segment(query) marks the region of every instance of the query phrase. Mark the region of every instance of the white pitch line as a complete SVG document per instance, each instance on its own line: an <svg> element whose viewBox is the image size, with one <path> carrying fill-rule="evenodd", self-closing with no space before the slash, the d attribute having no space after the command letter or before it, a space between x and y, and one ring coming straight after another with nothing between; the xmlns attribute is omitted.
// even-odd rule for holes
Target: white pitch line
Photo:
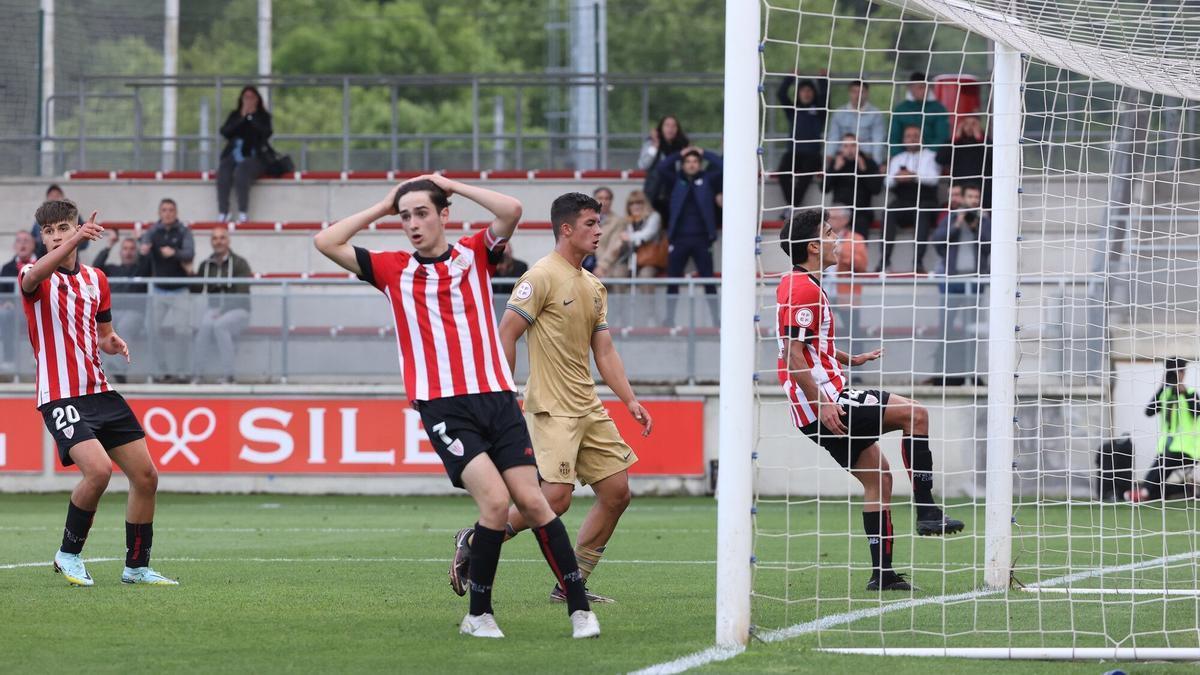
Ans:
<svg viewBox="0 0 1200 675"><path fill-rule="evenodd" d="M672 675L713 663L727 660L737 656L745 651L745 647L740 645L736 647L723 647L715 646L672 661L654 665L641 670L635 671L629 675Z"/></svg>
<svg viewBox="0 0 1200 675"><path fill-rule="evenodd" d="M445 564L449 563L449 558L415 558L393 557L365 558L299 558L277 557L206 558L190 557L155 557L156 562L211 563L232 563L241 562L264 563L350 563L354 564L371 563L432 563ZM649 560L605 559L605 564L650 565L715 565L715 560ZM51 566L50 560L41 562L31 562L0 564L0 570L5 570L46 566ZM546 564L545 559L502 558L505 563L526 564ZM125 558L91 558L83 560L86 563L119 561Z"/></svg>
<svg viewBox="0 0 1200 675"><path fill-rule="evenodd" d="M155 527L156 532L227 533L360 533L383 534L393 533L400 534L453 534L459 532L458 528L364 528L260 527ZM626 534L638 533L705 534L714 534L716 529L692 529L688 530L665 528L645 528L627 527L621 531ZM0 531L26 532L59 531L62 526L0 526ZM124 531L124 527L93 527L90 531Z"/></svg>
<svg viewBox="0 0 1200 675"><path fill-rule="evenodd" d="M911 609L933 604L950 604L1003 594L1008 590L980 589L974 591L893 602L874 607L829 616L785 628L756 633L755 636L765 642L776 642L893 612ZM665 675L679 673L715 662L732 658L743 651L726 648L713 647L671 661L655 664L635 672L631 675ZM1071 583L1080 580L1109 574L1143 569L1200 557L1200 552L1194 551L1140 562L1091 570L1049 579L1038 584L1041 588L1049 588Z"/></svg>

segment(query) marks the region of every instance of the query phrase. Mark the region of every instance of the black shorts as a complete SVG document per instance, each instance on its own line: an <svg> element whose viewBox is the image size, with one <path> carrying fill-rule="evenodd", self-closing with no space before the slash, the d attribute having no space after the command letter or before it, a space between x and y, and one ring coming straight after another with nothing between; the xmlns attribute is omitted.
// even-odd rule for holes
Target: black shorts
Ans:
<svg viewBox="0 0 1200 675"><path fill-rule="evenodd" d="M416 402L415 406L420 415L427 434L443 464L452 484L462 489L462 473L467 464L479 454L487 454L500 473L517 466L537 466L529 433L515 394L510 392L471 394Z"/></svg>
<svg viewBox="0 0 1200 675"><path fill-rule="evenodd" d="M81 442L96 438L107 451L143 438L145 434L137 418L123 397L114 391L55 400L40 407L46 427L54 438L63 467L74 465L69 453L70 449Z"/></svg>
<svg viewBox="0 0 1200 675"><path fill-rule="evenodd" d="M848 431L846 435L835 435L817 420L800 429L803 433L826 450L843 468L850 469L855 465L862 452L877 442L883 431L884 410L890 398L890 393L882 390L860 390L844 389L837 400L843 409L842 419Z"/></svg>

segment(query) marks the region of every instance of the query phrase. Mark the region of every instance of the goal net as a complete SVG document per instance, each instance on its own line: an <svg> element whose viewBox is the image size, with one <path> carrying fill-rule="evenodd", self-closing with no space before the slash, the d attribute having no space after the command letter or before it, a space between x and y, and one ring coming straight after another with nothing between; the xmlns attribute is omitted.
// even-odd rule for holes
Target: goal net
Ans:
<svg viewBox="0 0 1200 675"><path fill-rule="evenodd" d="M1196 126L1200 88L1200 8L1183 0L892 0L764 0L760 5L760 197L750 623L752 636L818 648L995 657L1200 659L1200 544L1196 457L1200 457L1196 387L1200 387L1200 139ZM837 348L853 355L883 349L880 359L843 368L849 391L882 391L920 403L878 442L890 470L890 525L865 502L864 482L888 492L878 468L851 473L794 426L795 411L777 377L777 286L792 266L780 245L780 226L797 209L819 205L839 231L838 253L819 281L832 306L808 335L833 322ZM919 484L932 477L932 501L966 528L945 536L918 536ZM872 545L886 551L914 590L867 590L883 563L873 563ZM923 471L921 431L928 434L933 471Z"/></svg>

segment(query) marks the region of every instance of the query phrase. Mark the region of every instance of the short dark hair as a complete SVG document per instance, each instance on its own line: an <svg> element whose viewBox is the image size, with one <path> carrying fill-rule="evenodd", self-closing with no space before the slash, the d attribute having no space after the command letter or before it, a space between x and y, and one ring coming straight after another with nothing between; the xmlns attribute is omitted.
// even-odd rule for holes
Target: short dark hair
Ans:
<svg viewBox="0 0 1200 675"><path fill-rule="evenodd" d="M430 200L439 213L450 206L449 197L443 189L431 180L425 179L407 182L398 189L392 206L399 211L399 201L405 195L414 192L427 192Z"/></svg>
<svg viewBox="0 0 1200 675"><path fill-rule="evenodd" d="M49 195L52 191L57 191L60 193L65 194L65 192L60 185L56 184L51 184L46 191L46 195Z"/></svg>
<svg viewBox="0 0 1200 675"><path fill-rule="evenodd" d="M160 200L160 206L168 203L178 208L176 201L172 198L166 197Z"/></svg>
<svg viewBox="0 0 1200 675"><path fill-rule="evenodd" d="M614 193L609 187L605 186L599 186L592 192L593 198L601 192L606 192L609 194L610 198L614 198Z"/></svg>
<svg viewBox="0 0 1200 675"><path fill-rule="evenodd" d="M691 156L694 156L703 161L703 155L699 150L692 149L682 154L681 159L685 159Z"/></svg>
<svg viewBox="0 0 1200 675"><path fill-rule="evenodd" d="M982 193L983 189L981 184L976 182L968 182L961 184L962 191L973 190Z"/></svg>
<svg viewBox="0 0 1200 675"><path fill-rule="evenodd" d="M598 201L591 196L577 192L570 192L562 195L555 199L552 204L550 213L553 235L556 242L560 237L561 226L566 223L573 224L581 212L587 210L592 210L599 214L601 210L601 206Z"/></svg>
<svg viewBox="0 0 1200 675"><path fill-rule="evenodd" d="M869 85L867 82L860 80L853 80L848 83L848 86L851 87L857 86L865 90L869 90Z"/></svg>
<svg viewBox="0 0 1200 675"><path fill-rule="evenodd" d="M53 200L44 202L37 210L35 214L35 220L40 228L45 226L67 221L74 225L78 224L78 209L74 202L64 199L62 200Z"/></svg>
<svg viewBox="0 0 1200 675"><path fill-rule="evenodd" d="M798 209L781 229L780 238L781 247L794 266L808 262L808 244L819 239L824 222L822 209L818 208Z"/></svg>
<svg viewBox="0 0 1200 675"><path fill-rule="evenodd" d="M914 71L910 74L909 81L910 83L915 82L924 82L927 80L927 76L925 72L919 71Z"/></svg>
<svg viewBox="0 0 1200 675"><path fill-rule="evenodd" d="M857 141L857 135L852 132L848 132L843 135L842 140L851 139L853 139Z"/></svg>

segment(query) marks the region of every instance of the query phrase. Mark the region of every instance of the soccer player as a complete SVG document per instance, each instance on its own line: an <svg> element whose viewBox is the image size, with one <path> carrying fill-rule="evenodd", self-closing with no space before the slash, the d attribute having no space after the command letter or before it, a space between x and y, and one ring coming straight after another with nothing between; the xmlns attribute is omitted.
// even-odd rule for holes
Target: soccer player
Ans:
<svg viewBox="0 0 1200 675"><path fill-rule="evenodd" d="M913 590L903 575L892 569L893 530L890 511L891 495L890 468L877 441L884 432L903 431L902 453L913 487L918 535L942 535L962 531L964 524L945 515L932 499L932 455L929 448L927 411L922 404L882 390L848 390L842 366L859 365L881 357L882 350L851 356L835 348L834 315L820 283L823 269L836 261L836 236L817 208L799 211L781 231L781 246L790 258L794 269L783 277L777 290L778 374L791 405L792 419L797 428L822 447L863 485L865 496L863 523L870 549L873 569L867 590Z"/></svg>
<svg viewBox="0 0 1200 675"><path fill-rule="evenodd" d="M600 280L582 268L583 259L595 253L601 236L601 203L583 193L568 193L556 199L551 206L551 221L556 243L554 250L539 261L517 282L500 324L500 337L510 369L515 368L517 339L529 331L530 374L525 397L525 417L533 442L543 492L556 514L564 514L570 506L575 480L592 487L597 498L577 534L575 554L584 580L594 571L631 497L627 469L638 460L598 398L590 366L589 352L593 354L599 373L643 429L643 437L652 431L652 418L636 398L607 328L607 292ZM451 587L462 596L471 547L471 531L468 527L456 535L456 553L450 569ZM529 526L519 509L510 508L506 528L508 539ZM557 585L550 593L551 600L564 601L564 589ZM613 599L588 592L589 601L607 603Z"/></svg>
<svg viewBox="0 0 1200 675"><path fill-rule="evenodd" d="M111 388L101 366L99 352L130 357L127 345L113 329L109 284L103 271L80 263L76 253L82 242L99 240L103 232L93 211L90 220L80 225L76 205L64 199L44 202L34 215L48 253L22 269L19 278L31 344L36 360L37 405L56 444L63 467L76 465L83 476L71 495L61 547L54 557L54 569L75 586L94 585L80 556L100 500L109 483L114 461L130 480L126 513L126 559L121 581L128 584L173 585L178 584L149 568L158 475L145 443L143 429L123 397Z"/></svg>
<svg viewBox="0 0 1200 675"><path fill-rule="evenodd" d="M522 213L521 202L499 193L429 174L396 186L383 201L338 222L314 237L319 252L386 294L394 316L406 395L420 416L453 486L467 489L479 508L475 545L471 551L469 611L460 624L460 632L477 637L504 638L494 618L491 594L511 499L535 531L543 555L566 592L574 638L598 637L601 629L584 593L584 584L565 527L539 490L532 443L517 401L510 367L504 357L494 316L489 267L495 263L499 247L513 234ZM496 216L488 228L450 245L444 227L449 217L449 197L455 193L472 200ZM415 251L372 251L348 244L352 236L387 215L397 215Z"/></svg>
<svg viewBox="0 0 1200 675"><path fill-rule="evenodd" d="M1197 435L1200 430L1196 422L1200 416L1200 393L1184 383L1187 365L1186 359L1180 358L1167 358L1164 383L1144 410L1146 417L1159 416L1160 430L1157 443L1157 458L1141 484L1126 492L1126 501L1137 502L1183 496L1186 491L1184 485L1167 482L1168 476L1178 471L1193 468L1200 459L1200 439Z"/></svg>

